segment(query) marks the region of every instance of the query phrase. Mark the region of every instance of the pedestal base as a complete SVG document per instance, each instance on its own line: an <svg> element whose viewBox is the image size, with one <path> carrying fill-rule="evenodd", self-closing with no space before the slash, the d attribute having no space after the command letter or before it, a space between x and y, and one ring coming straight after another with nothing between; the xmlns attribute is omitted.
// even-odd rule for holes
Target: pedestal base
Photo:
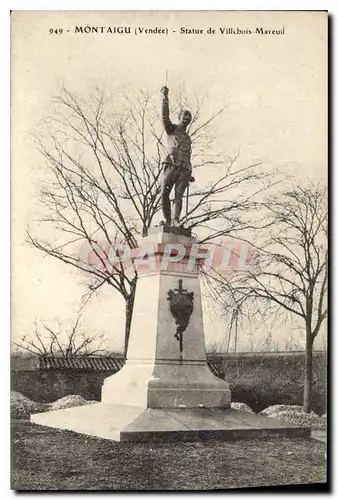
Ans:
<svg viewBox="0 0 338 500"><path fill-rule="evenodd" d="M182 409L146 409L128 406L98 403L78 407L31 415L31 422L37 424L60 429L64 429L91 436L117 441L145 441L149 442L178 441L196 441L208 439L229 440L243 438L290 437L306 437L310 435L311 429L265 417L229 409L204 408Z"/></svg>
<svg viewBox="0 0 338 500"><path fill-rule="evenodd" d="M231 399L231 394L228 383L213 375L205 361L162 362L158 361L154 363L142 364L128 361L121 371L105 379L102 391L102 403L115 404L123 404L127 406L138 406L144 408L176 408L185 407L189 408L208 407L230 407Z"/></svg>

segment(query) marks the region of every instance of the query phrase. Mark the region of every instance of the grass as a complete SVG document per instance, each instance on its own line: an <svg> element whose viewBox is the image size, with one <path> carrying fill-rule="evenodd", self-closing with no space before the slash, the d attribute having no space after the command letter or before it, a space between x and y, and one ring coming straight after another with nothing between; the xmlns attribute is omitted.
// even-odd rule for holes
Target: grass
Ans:
<svg viewBox="0 0 338 500"><path fill-rule="evenodd" d="M119 443L85 436L66 431L37 426L25 420L12 420L12 488L18 490L204 490L314 483L322 483L326 481L325 444L309 438L292 438L249 440L240 440L232 442L211 441L196 443L165 443L161 444L137 443Z"/></svg>

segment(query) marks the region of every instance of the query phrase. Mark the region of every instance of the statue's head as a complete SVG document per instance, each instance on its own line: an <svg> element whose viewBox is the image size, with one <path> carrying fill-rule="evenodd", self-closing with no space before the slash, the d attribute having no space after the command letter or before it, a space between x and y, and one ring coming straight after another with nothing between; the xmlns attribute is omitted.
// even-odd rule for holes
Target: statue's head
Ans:
<svg viewBox="0 0 338 500"><path fill-rule="evenodd" d="M186 110L181 110L180 114L179 115L179 121L181 125L187 126L189 125L192 119L192 115L191 115L190 111L185 109Z"/></svg>

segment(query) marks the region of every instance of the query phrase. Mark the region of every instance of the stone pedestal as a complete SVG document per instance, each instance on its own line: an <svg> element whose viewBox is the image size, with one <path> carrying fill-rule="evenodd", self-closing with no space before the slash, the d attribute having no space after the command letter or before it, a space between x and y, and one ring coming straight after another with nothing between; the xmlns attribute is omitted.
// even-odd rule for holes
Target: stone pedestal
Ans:
<svg viewBox="0 0 338 500"><path fill-rule="evenodd" d="M120 372L106 379L102 391L102 402L128 405L146 408L213 407L229 407L231 398L228 384L212 374L206 362L205 343L198 268L200 261L196 238L187 235L173 234L162 227L141 241L140 246L148 255L148 265L142 266L144 259L134 262L139 270L127 358L125 365ZM192 305L193 309L187 326L182 335L182 344L175 336L177 328L176 321L170 310L169 290L176 294L193 293ZM185 257L170 255L178 252L185 252Z"/></svg>
<svg viewBox="0 0 338 500"><path fill-rule="evenodd" d="M156 229L140 243L140 248L147 249L148 265L139 267L127 360L121 371L105 380L102 389L102 402L95 404L31 415L31 422L41 425L69 430L88 435L118 441L148 441L221 439L225 440L252 437L309 436L310 429L257 415L250 415L230 408L230 391L227 383L214 376L207 366L198 268L199 260L195 238L191 236L189 231L163 227ZM183 245L184 257L163 265L168 259L168 245ZM189 258L197 253L197 259ZM177 333L177 326L182 329Z"/></svg>

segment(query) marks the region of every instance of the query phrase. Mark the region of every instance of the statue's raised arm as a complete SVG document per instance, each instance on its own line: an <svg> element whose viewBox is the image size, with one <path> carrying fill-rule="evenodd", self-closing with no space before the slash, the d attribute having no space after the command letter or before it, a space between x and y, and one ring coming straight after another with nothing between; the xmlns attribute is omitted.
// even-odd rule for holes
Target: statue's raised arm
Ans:
<svg viewBox="0 0 338 500"><path fill-rule="evenodd" d="M174 127L170 119L169 108L169 99L168 97L169 89L165 86L161 88L162 98L162 118L165 131L169 134L172 133Z"/></svg>

